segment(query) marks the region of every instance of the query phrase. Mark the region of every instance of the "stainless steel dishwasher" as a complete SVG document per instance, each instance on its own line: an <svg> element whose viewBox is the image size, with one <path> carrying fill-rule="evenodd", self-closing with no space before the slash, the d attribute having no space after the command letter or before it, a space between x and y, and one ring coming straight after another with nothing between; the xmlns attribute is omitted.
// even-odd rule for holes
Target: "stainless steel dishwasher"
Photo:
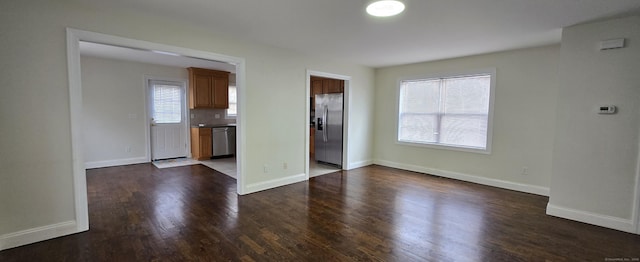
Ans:
<svg viewBox="0 0 640 262"><path fill-rule="evenodd" d="M212 157L230 156L234 155L236 151L236 136L235 127L213 127L212 130Z"/></svg>

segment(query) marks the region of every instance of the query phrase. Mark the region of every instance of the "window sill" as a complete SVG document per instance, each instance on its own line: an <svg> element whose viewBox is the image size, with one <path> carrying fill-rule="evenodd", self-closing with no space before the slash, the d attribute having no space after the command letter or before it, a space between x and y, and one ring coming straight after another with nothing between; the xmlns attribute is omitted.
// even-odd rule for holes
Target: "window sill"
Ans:
<svg viewBox="0 0 640 262"><path fill-rule="evenodd" d="M481 154L490 155L491 151L490 146L486 149L469 147L454 146L442 144L434 144L414 142L404 141L400 141L396 140L396 144L408 146L420 147L436 149L445 150L456 151Z"/></svg>

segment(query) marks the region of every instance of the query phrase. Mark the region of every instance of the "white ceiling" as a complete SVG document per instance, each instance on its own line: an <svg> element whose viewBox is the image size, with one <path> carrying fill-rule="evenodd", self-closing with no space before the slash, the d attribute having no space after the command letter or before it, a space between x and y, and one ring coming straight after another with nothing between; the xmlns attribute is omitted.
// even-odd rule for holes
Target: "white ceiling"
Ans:
<svg viewBox="0 0 640 262"><path fill-rule="evenodd" d="M305 53L338 59L373 67L380 67L464 56L506 50L551 44L560 42L561 28L581 23L617 16L640 13L640 0L405 0L407 10L399 16L390 18L376 18L368 16L364 11L367 0L148 0L78 0L100 8L111 8L146 13L153 13L182 20L187 20L211 29L212 33L223 33L233 37L294 50Z"/></svg>

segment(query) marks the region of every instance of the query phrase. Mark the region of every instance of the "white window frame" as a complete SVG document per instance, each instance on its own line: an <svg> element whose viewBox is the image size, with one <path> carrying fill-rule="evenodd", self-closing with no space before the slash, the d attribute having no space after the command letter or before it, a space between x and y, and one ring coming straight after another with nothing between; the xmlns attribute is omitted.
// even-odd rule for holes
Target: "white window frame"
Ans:
<svg viewBox="0 0 640 262"><path fill-rule="evenodd" d="M229 109L225 109L225 119L236 119L237 115L238 93L238 88L236 84L235 83L233 84L229 84L229 87L233 86L236 90L236 114L229 114Z"/></svg>
<svg viewBox="0 0 640 262"><path fill-rule="evenodd" d="M487 69L470 70L462 72L455 72L409 77L405 77L398 79L396 93L396 110L395 119L396 131L395 136L396 144L421 147L458 151L485 154L491 154L492 142L494 106L496 82L496 68L485 68ZM488 117L487 121L486 148L484 149L472 147L468 147L445 144L424 142L415 142L401 141L399 138L400 123L401 87L403 81L425 80L475 76L477 75L490 75L490 95Z"/></svg>

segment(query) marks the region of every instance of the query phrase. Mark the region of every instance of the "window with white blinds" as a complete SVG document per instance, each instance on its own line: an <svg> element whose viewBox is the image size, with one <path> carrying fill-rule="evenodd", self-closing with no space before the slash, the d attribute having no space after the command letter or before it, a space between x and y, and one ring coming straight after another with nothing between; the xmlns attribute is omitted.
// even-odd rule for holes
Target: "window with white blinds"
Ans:
<svg viewBox="0 0 640 262"><path fill-rule="evenodd" d="M182 87L181 85L152 81L153 95L153 116L154 122L159 124L176 123L182 123Z"/></svg>
<svg viewBox="0 0 640 262"><path fill-rule="evenodd" d="M469 151L490 152L491 129L492 97L495 74L495 70L488 72L421 79L406 79L400 81L399 94L398 141L402 143L416 144L440 147L462 149Z"/></svg>

